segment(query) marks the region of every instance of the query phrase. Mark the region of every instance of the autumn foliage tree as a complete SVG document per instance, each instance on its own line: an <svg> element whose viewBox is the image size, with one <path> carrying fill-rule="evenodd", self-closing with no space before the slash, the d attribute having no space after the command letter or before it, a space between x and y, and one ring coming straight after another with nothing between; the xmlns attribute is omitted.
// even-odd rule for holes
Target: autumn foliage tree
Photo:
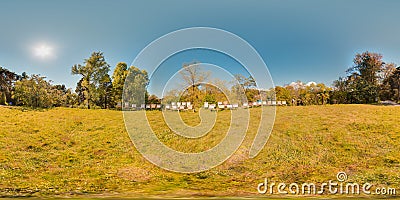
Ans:
<svg viewBox="0 0 400 200"><path fill-rule="evenodd" d="M342 77L335 81L334 82L334 90L332 93L333 100L337 103L375 103L381 100L394 100L394 94L397 90L396 71L394 63L386 63L381 59L384 57L380 54L366 51L358 55L357 53L353 61L354 65L347 70L347 77Z"/></svg>
<svg viewBox="0 0 400 200"><path fill-rule="evenodd" d="M390 94L389 98L393 100L394 99L396 99L398 103L399 101L400 103L400 67L397 67L392 73L385 81L385 82L389 83L391 93Z"/></svg>
<svg viewBox="0 0 400 200"><path fill-rule="evenodd" d="M199 63L195 62L187 64L184 64L181 71L180 72L181 78L183 79L184 83L184 87L187 87L186 91L188 96L190 97L190 100L194 105L196 107L200 104L202 100L199 97L199 87L208 79L210 74L202 69Z"/></svg>

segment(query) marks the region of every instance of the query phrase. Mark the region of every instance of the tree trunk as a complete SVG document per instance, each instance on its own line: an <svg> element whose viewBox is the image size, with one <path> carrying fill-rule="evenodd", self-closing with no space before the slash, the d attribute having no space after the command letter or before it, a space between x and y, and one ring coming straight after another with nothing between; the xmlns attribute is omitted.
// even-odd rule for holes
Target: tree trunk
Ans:
<svg viewBox="0 0 400 200"><path fill-rule="evenodd" d="M106 93L104 100L104 108L107 109L107 95Z"/></svg>
<svg viewBox="0 0 400 200"><path fill-rule="evenodd" d="M87 108L90 109L90 94L88 89L88 95L87 104Z"/></svg>
<svg viewBox="0 0 400 200"><path fill-rule="evenodd" d="M400 84L398 84L398 92L397 90L398 93L397 98L397 102L395 103L399 103L400 99Z"/></svg>
<svg viewBox="0 0 400 200"><path fill-rule="evenodd" d="M192 103L194 107L197 106L196 104L195 106L194 97L195 93L194 95L195 87L194 83L193 81L192 90L192 96L191 94L192 98Z"/></svg>

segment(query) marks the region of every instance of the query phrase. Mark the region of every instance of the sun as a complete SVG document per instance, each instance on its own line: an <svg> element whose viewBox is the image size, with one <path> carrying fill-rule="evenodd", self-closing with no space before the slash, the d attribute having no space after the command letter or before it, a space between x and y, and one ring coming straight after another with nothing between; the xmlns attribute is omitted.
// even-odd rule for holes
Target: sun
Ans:
<svg viewBox="0 0 400 200"><path fill-rule="evenodd" d="M35 53L35 55L41 58L46 58L50 56L51 56L52 52L52 48L50 46L46 45L41 45L39 46L34 49Z"/></svg>

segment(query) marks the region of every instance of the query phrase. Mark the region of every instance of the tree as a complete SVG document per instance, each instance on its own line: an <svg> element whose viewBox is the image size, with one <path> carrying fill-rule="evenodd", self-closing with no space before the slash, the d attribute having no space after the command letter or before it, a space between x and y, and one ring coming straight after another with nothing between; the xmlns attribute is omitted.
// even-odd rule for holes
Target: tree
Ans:
<svg viewBox="0 0 400 200"><path fill-rule="evenodd" d="M77 104L78 104L78 95L76 93L72 93L72 92L71 88L68 88L65 94L65 99L64 106L71 107L72 107Z"/></svg>
<svg viewBox="0 0 400 200"><path fill-rule="evenodd" d="M275 95L277 100L282 101L292 102L291 101L291 96L290 91L285 88L286 87L276 86L274 92L275 90Z"/></svg>
<svg viewBox="0 0 400 200"><path fill-rule="evenodd" d="M332 91L330 92L331 94L331 103L336 103L343 104L348 103L347 98L347 89L346 78L340 77L339 79L334 81L333 86L334 86Z"/></svg>
<svg viewBox="0 0 400 200"><path fill-rule="evenodd" d="M348 73L353 74L351 73L356 73L360 75L365 81L371 84L377 84L379 78L378 73L382 71L384 64L382 60L382 55L377 53L372 53L367 51L361 54L356 54L356 55L353 61L354 62L354 66L348 69Z"/></svg>
<svg viewBox="0 0 400 200"><path fill-rule="evenodd" d="M144 70L140 70L139 68L132 66L128 69L127 75L125 80L126 82L124 85L123 96L123 100L131 104L142 104L147 102L148 98L147 87L149 83L148 73Z"/></svg>
<svg viewBox="0 0 400 200"><path fill-rule="evenodd" d="M29 77L26 72L23 72L21 75L21 79L25 79L29 78Z"/></svg>
<svg viewBox="0 0 400 200"><path fill-rule="evenodd" d="M175 102L179 101L179 97L180 91L177 89L171 89L167 91L166 91L164 95L163 93L162 102L164 104L171 104L171 102Z"/></svg>
<svg viewBox="0 0 400 200"><path fill-rule="evenodd" d="M150 104L160 104L161 102L161 100L155 95L150 95L147 99L147 103Z"/></svg>
<svg viewBox="0 0 400 200"><path fill-rule="evenodd" d="M75 92L77 95L77 103L80 104L85 104L85 87L83 87L84 81L84 80L82 77L78 82L76 87Z"/></svg>
<svg viewBox="0 0 400 200"><path fill-rule="evenodd" d="M237 81L244 89L248 89L256 87L256 83L253 77L252 76L246 77L244 75L240 74L235 74L234 76Z"/></svg>
<svg viewBox="0 0 400 200"><path fill-rule="evenodd" d="M381 98L386 98L388 93L386 90L388 86L385 86L385 80L392 73L393 69L393 64L385 64L382 60L382 55L377 53L373 53L367 51L361 54L356 54L356 55L353 61L354 65L347 70L347 77L340 79L334 82L335 89L331 93L333 102L344 103L372 103L377 102Z"/></svg>
<svg viewBox="0 0 400 200"><path fill-rule="evenodd" d="M7 100L6 97L5 93L3 92L1 92L0 95L0 105L6 105Z"/></svg>
<svg viewBox="0 0 400 200"><path fill-rule="evenodd" d="M202 70L199 63L195 62L187 64L184 64L183 67L182 71L180 71L180 74L182 78L185 83L185 86L189 86L189 88L187 88L188 95L190 96L191 101L195 107L198 107L198 102L201 101L198 95L197 91L199 91L199 86L207 80L210 74L209 72L206 72Z"/></svg>
<svg viewBox="0 0 400 200"><path fill-rule="evenodd" d="M330 100L330 94L329 94L332 89L331 88L326 86L326 85L322 83L315 84L317 85L312 84L313 88L313 90L315 97L316 104L319 105L321 104L324 105Z"/></svg>
<svg viewBox="0 0 400 200"><path fill-rule="evenodd" d="M32 74L34 75L29 76L25 73L19 80L15 82L14 94L16 105L20 105L35 108L46 108L62 106L68 106L73 104L76 100L76 94L72 93L70 88L66 89L65 85L53 85L51 80L47 81L45 77L38 75Z"/></svg>
<svg viewBox="0 0 400 200"><path fill-rule="evenodd" d="M82 77L81 81L79 86L83 88L83 96L86 101L88 110L90 108L91 104L95 104L98 99L101 98L101 94L104 90L103 84L106 76L108 76L108 72L110 71L110 67L107 62L106 62L102 52L94 52L89 59L85 59L83 66L79 64L73 66L71 71L73 75L81 75Z"/></svg>
<svg viewBox="0 0 400 200"><path fill-rule="evenodd" d="M13 72L12 72L7 69L0 67L0 104L5 104L14 101L12 97L12 93L14 89L14 83L21 78L19 76Z"/></svg>
<svg viewBox="0 0 400 200"><path fill-rule="evenodd" d="M353 61L355 65L348 69L347 72L352 82L353 89L357 89L352 93L358 95L356 96L357 102L355 103L372 103L377 101L378 99L380 79L379 75L383 70L384 64L385 64L382 60L382 55L377 53L372 53L367 51L361 54L356 54L356 55Z"/></svg>
<svg viewBox="0 0 400 200"><path fill-rule="evenodd" d="M394 100L393 95L395 88L392 87L391 84L394 84L393 80L391 81L392 76L393 74L396 70L396 64L392 63L387 63L389 64L385 64L380 74L380 81L379 96L381 100Z"/></svg>
<svg viewBox="0 0 400 200"><path fill-rule="evenodd" d="M396 64L394 63L385 63L382 68L379 74L380 82L381 83L383 83L383 81L389 78L393 73L394 72L396 71Z"/></svg>
<svg viewBox="0 0 400 200"><path fill-rule="evenodd" d="M110 76L108 74L104 74L106 75L100 80L99 87L97 91L99 96L97 105L101 106L102 108L106 108L113 107L114 105L114 99L112 94L113 90L113 87Z"/></svg>
<svg viewBox="0 0 400 200"><path fill-rule="evenodd" d="M122 103L122 96L125 80L128 72L127 69L127 64L123 62L121 62L117 64L112 76L112 81L114 101Z"/></svg>
<svg viewBox="0 0 400 200"><path fill-rule="evenodd" d="M391 89L394 97L395 95L398 103L400 100L400 67L397 67L395 71L389 76L387 81L388 81L389 84ZM396 94L397 92L397 95Z"/></svg>
<svg viewBox="0 0 400 200"><path fill-rule="evenodd" d="M239 74L235 74L234 76L236 80L235 81L233 88L234 91L236 91L237 95L241 95L239 94L244 91L245 95L246 95L247 101L256 101L260 94L258 89L256 89L256 83L254 79L251 75L248 77L243 76L245 75ZM241 99L241 101L245 101L245 99Z"/></svg>
<svg viewBox="0 0 400 200"><path fill-rule="evenodd" d="M65 85L54 85L47 91L52 94L50 94L52 105L53 106L57 107L62 106L66 106L66 104L67 88L66 89Z"/></svg>
<svg viewBox="0 0 400 200"><path fill-rule="evenodd" d="M15 83L15 96L18 104L34 108L48 108L53 106L52 91L52 87L50 83L45 80L45 77L41 77L40 75L31 75L29 78L20 80Z"/></svg>

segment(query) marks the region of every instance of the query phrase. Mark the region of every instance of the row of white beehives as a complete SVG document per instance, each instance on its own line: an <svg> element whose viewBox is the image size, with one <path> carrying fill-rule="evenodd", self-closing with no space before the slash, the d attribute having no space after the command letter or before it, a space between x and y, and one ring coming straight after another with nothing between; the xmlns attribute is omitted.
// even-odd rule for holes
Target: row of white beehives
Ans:
<svg viewBox="0 0 400 200"><path fill-rule="evenodd" d="M286 106L287 104L287 102L285 101L259 101L255 102L243 103L244 108L245 107L248 107L261 106L261 105L266 106Z"/></svg>
<svg viewBox="0 0 400 200"><path fill-rule="evenodd" d="M193 105L189 102L171 102L171 104L162 105L160 104L141 104L140 106L136 104L130 104L126 101L124 104L124 109L129 110L134 110L155 109L160 109L164 108L167 110L193 110ZM261 105L266 106L285 106L287 105L286 101L259 101L255 102L243 103L241 107L245 108L261 106ZM236 109L240 108L238 103L231 104L227 104L227 102L219 102L216 104L209 104L208 102L204 102L204 104L203 108L211 110L222 109ZM118 103L116 107L121 107L122 103Z"/></svg>
<svg viewBox="0 0 400 200"><path fill-rule="evenodd" d="M164 104L166 105L158 104L141 104L139 105L135 104L131 104L127 102L126 101L123 105L124 110L137 110L152 109L150 110L157 109L176 110L192 110L193 108L193 104L192 106L191 102L171 102L171 104ZM122 103L118 103L117 106L117 108L121 108L122 107Z"/></svg>
<svg viewBox="0 0 400 200"><path fill-rule="evenodd" d="M161 109L162 107L162 105L160 104L139 104L141 105L134 104L130 104L127 102L125 102L123 108L129 110L135 110L152 109ZM119 103L118 102L117 107L121 107L121 103Z"/></svg>
<svg viewBox="0 0 400 200"><path fill-rule="evenodd" d="M192 106L191 102L171 102L171 104L166 104L165 107L166 110L174 110L178 111L185 110L192 110L193 108L193 104Z"/></svg>
<svg viewBox="0 0 400 200"><path fill-rule="evenodd" d="M244 108L254 107L263 105L264 106L281 106L281 105L285 106L287 105L286 101L259 101L255 102L243 103L242 106ZM219 102L216 104L209 104L208 102L204 102L204 108L212 110L217 108L220 109L235 109L239 108L239 104L235 103L236 104L227 104L227 102Z"/></svg>
<svg viewBox="0 0 400 200"><path fill-rule="evenodd" d="M227 104L227 102L218 102L218 104L209 104L208 102L204 102L204 104L203 108L211 110L222 109L235 109L239 108L239 104L235 103L236 104Z"/></svg>

